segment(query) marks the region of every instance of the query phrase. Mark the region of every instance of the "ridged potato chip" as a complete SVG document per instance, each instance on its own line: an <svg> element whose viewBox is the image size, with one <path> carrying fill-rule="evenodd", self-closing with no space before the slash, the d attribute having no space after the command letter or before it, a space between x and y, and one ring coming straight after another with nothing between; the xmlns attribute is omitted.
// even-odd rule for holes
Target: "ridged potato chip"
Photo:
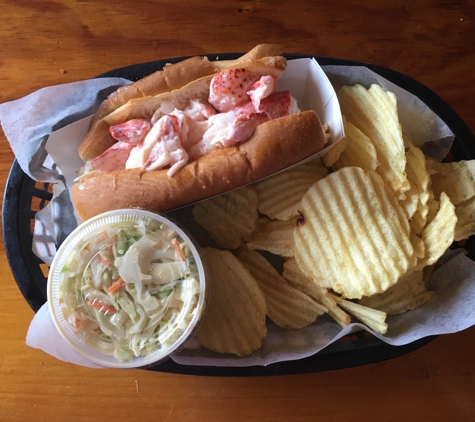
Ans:
<svg viewBox="0 0 475 422"><path fill-rule="evenodd" d="M440 207L434 219L427 225L422 234L422 239L426 246L425 256L418 265L416 269L421 269L425 266L428 266L436 263L439 258L443 255L453 242L455 237L455 230L457 222L457 218L455 208L447 194L443 191L440 196Z"/></svg>
<svg viewBox="0 0 475 422"><path fill-rule="evenodd" d="M439 201L436 199L432 189L430 187L429 192L429 197L427 202L428 210L427 219L426 217L427 223L428 224L434 219L437 214L439 207Z"/></svg>
<svg viewBox="0 0 475 422"><path fill-rule="evenodd" d="M456 206L461 203L466 201L475 196L475 160L463 160L458 162L440 163L434 160L429 160L428 162L434 172L431 176L432 182L432 188L437 199L443 191L449 196L452 203Z"/></svg>
<svg viewBox="0 0 475 422"><path fill-rule="evenodd" d="M382 198L386 197L391 207L396 213L398 217L400 225L405 234L410 237L411 231L409 222L405 213L399 202L389 188L382 180L380 176L375 172L370 171L365 174L372 180L374 189L375 189L379 198Z"/></svg>
<svg viewBox="0 0 475 422"><path fill-rule="evenodd" d="M328 175L328 170L322 163L321 159L319 158L292 168L284 172L278 173L255 184L258 200L258 208L261 213L266 215L272 219L287 220L298 215L298 207L303 196L308 188L315 182Z"/></svg>
<svg viewBox="0 0 475 422"><path fill-rule="evenodd" d="M339 160L341 155L347 147L349 139L348 135L346 132L347 128L346 127L346 119L342 116L344 124L345 132L345 136L338 142L329 147L328 146L328 150L322 158L324 163L327 167L331 167Z"/></svg>
<svg viewBox="0 0 475 422"><path fill-rule="evenodd" d="M350 324L351 320L350 316L340 309L335 301L329 291L305 276L298 266L297 261L293 258L289 258L284 262L282 276L291 286L301 291L309 296L317 302L320 303L327 308L327 313L343 328Z"/></svg>
<svg viewBox="0 0 475 422"><path fill-rule="evenodd" d="M307 192L302 201L300 210L301 216L294 231L295 247L295 256L298 264L305 274L313 279L318 276L329 281L333 290L347 298L360 298L385 291L403 275L414 262L414 249L411 243L407 220L397 202L389 199L382 179L374 172L367 172L357 167L345 167L333 173L313 185Z"/></svg>
<svg viewBox="0 0 475 422"><path fill-rule="evenodd" d="M370 328L379 333L384 335L387 332L388 326L386 322L387 313L349 301L343 299L335 295L332 295L337 304L355 317Z"/></svg>
<svg viewBox="0 0 475 422"><path fill-rule="evenodd" d="M374 84L368 90L361 85L343 86L337 93L342 112L346 119L355 126L368 137L370 138L376 149L379 163L377 170L385 182L399 199L404 199L404 194L410 187L405 171L406 165L406 159L401 127L398 118L396 98L392 92L385 92L381 86Z"/></svg>
<svg viewBox="0 0 475 422"><path fill-rule="evenodd" d="M305 274L299 266L295 258L295 248L294 251L294 256L286 260L286 262L283 267L283 271L287 270L286 277L291 277L292 281L296 282L299 275L305 277L305 281L299 280L302 284L306 283L310 283L315 284L320 288L327 290L332 288L331 284L322 274L317 267L312 267L312 274ZM296 286L295 287L307 294L314 299L316 299L306 291ZM294 249L295 247L295 233L294 235ZM295 262L295 266L294 266L292 262ZM296 274L292 274L293 271ZM292 283L289 284L293 285Z"/></svg>
<svg viewBox="0 0 475 422"><path fill-rule="evenodd" d="M251 239L247 244L250 249L263 250L284 257L292 257L294 254L294 243L293 232L296 222L296 218L285 221L277 220L270 220L258 230L254 232Z"/></svg>
<svg viewBox="0 0 475 422"><path fill-rule="evenodd" d="M305 327L314 322L316 318L326 312L326 308L309 297L305 294L289 285L276 270L262 255L255 251L242 246L238 252L238 257L245 265L256 280L264 295L266 300L268 317L277 325L282 328L289 329L296 329Z"/></svg>
<svg viewBox="0 0 475 422"><path fill-rule="evenodd" d="M429 209L428 203L430 196L429 190L431 181L429 173L426 167L426 160L423 152L419 148L415 147L407 134L403 134L406 150L406 157L407 161L406 170L407 177L411 187L405 194L405 198L400 202L410 222L411 231L417 234L421 234L423 229L426 226Z"/></svg>
<svg viewBox="0 0 475 422"><path fill-rule="evenodd" d="M410 237L411 241L412 246L413 244L414 253L412 262L413 264L412 268L409 269L409 271L414 271L414 268L418 262L424 259L426 255L427 250L427 246L421 236L414 233L411 233Z"/></svg>
<svg viewBox="0 0 475 422"><path fill-rule="evenodd" d="M367 171L375 171L379 165L376 148L369 137L367 136L359 129L343 117L345 132L346 147L332 165L335 170L344 167L353 166L360 167ZM324 160L327 165L330 163L325 160L327 156L325 156Z"/></svg>
<svg viewBox="0 0 475 422"><path fill-rule="evenodd" d="M417 271L405 276L404 276L393 286L383 293L374 295L369 297L365 297L358 301L359 304L385 312L389 315L397 315L414 309L429 301L433 297L434 292L428 290L428 274L424 271Z"/></svg>
<svg viewBox="0 0 475 422"><path fill-rule="evenodd" d="M203 346L211 350L222 353L230 353L240 356L247 356L260 347L267 332L266 324L266 300L256 281L242 263L230 252L204 247L203 251L210 274L209 281L210 295L206 314L197 333L198 340Z"/></svg>
<svg viewBox="0 0 475 422"><path fill-rule="evenodd" d="M248 240L255 227L258 218L257 203L257 195L253 186L247 186L198 203L193 208L192 212L197 223L204 227L211 238L215 241L218 246L228 249L236 249Z"/></svg>
<svg viewBox="0 0 475 422"><path fill-rule="evenodd" d="M455 240L461 240L475 234L475 160L455 163L440 163L426 156L402 130L398 116L396 96L377 85L367 88L358 85L342 87L337 93L344 118L345 138L330 149L324 157L280 173L247 187L196 205L193 211L196 219L221 248L237 249L238 258L228 252L209 249L204 253L210 259L215 295L198 337L206 347L219 352L247 355L260 346L265 330L265 315L280 327L297 329L309 325L320 315L327 313L342 327L348 326L353 316L381 335L387 332L386 316L398 314L414 309L430 300L434 294L428 287L428 278L435 264ZM281 274L257 250L269 252L285 259Z"/></svg>

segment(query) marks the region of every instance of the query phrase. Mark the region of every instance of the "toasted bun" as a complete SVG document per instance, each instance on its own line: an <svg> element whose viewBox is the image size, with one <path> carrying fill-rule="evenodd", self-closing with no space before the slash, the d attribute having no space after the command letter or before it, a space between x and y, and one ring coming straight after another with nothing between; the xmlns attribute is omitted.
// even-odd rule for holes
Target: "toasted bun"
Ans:
<svg viewBox="0 0 475 422"><path fill-rule="evenodd" d="M267 57L277 56L282 53L282 47L274 44L260 44L236 60L220 61L210 61L205 57L193 57L164 67L164 69L153 73L131 84L122 86L102 102L92 119L89 133L79 147L78 151L81 158L86 161L97 156L115 143L113 139L106 130L102 120L129 101L140 98L156 96L183 87L191 82L225 69L243 65L247 65L251 62Z"/></svg>
<svg viewBox="0 0 475 422"><path fill-rule="evenodd" d="M109 210L124 208L139 208L162 212L194 202L243 186L298 162L323 149L326 141L326 135L317 114L313 111L305 111L300 113L269 121L257 127L255 133L249 140L236 147L217 149L207 155L187 164L171 178L167 174L167 169L148 171L137 169L122 170L111 173L99 173L72 186L72 198L78 216L84 221L96 215Z"/></svg>
<svg viewBox="0 0 475 422"><path fill-rule="evenodd" d="M132 99L149 96L153 96L175 89L179 88L194 80L213 73L217 70L216 66L206 58L198 57L193 57L171 65L165 66L164 69L153 73L139 80L132 84L126 85L121 87L102 102L94 116L91 127L98 121Z"/></svg>

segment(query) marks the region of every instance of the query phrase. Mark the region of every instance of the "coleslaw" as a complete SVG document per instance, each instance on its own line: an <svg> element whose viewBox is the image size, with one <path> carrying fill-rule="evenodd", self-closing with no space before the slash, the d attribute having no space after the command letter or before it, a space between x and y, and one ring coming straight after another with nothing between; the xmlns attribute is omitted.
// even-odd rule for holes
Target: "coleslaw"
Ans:
<svg viewBox="0 0 475 422"><path fill-rule="evenodd" d="M197 264L189 245L177 232L167 225L153 220L128 218L105 226L93 231L78 241L60 269L58 289L58 301L63 317L75 335L82 336L84 343L102 354L112 356L120 362L125 362L160 351L164 352L177 342L197 316L199 298L202 291Z"/></svg>

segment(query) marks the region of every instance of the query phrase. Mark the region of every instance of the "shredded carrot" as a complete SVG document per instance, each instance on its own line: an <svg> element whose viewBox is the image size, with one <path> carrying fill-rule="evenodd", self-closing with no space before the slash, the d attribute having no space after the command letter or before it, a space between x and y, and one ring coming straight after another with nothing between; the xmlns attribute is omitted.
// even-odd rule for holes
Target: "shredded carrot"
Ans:
<svg viewBox="0 0 475 422"><path fill-rule="evenodd" d="M93 299L90 299L88 302L91 306L100 311L106 313L106 312L111 313L116 313L117 311L113 306L105 304L102 303L97 300Z"/></svg>
<svg viewBox="0 0 475 422"><path fill-rule="evenodd" d="M79 328L81 324L81 320L79 318L75 318L74 322L73 322L72 326L77 329Z"/></svg>
<svg viewBox="0 0 475 422"><path fill-rule="evenodd" d="M108 288L108 292L112 293L116 293L124 284L125 286L125 282L121 277L116 281Z"/></svg>
<svg viewBox="0 0 475 422"><path fill-rule="evenodd" d="M98 258L100 263L105 266L108 267L110 266L110 263L106 258L102 257L99 253L99 258Z"/></svg>
<svg viewBox="0 0 475 422"><path fill-rule="evenodd" d="M176 238L171 241L171 242L173 246L178 254L181 260L184 261L186 260L186 258L181 248L180 247L179 243Z"/></svg>

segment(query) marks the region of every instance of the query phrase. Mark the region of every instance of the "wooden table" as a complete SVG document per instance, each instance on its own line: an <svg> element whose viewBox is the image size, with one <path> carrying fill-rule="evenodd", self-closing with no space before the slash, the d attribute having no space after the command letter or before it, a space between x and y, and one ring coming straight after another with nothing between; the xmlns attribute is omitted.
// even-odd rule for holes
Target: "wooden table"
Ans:
<svg viewBox="0 0 475 422"><path fill-rule="evenodd" d="M358 0L347 2L302 0L296 1L210 1L200 0L187 2L182 0L127 2L104 0L100 2L0 0L0 102L14 100L46 86L90 78L107 70L136 63L184 55L246 51L260 42L281 42L287 51L359 60L389 67L415 78L436 92L451 105L474 132L475 85L473 79L475 64L475 6L471 1L394 0L381 2ZM93 370L64 363L25 345L25 337L33 312L20 294L2 249L0 264L2 287L0 297L0 421L31 420L138 420L166 421L171 420L213 421L222 420L305 420L346 421L351 420L438 421L473 420L475 413L475 327L460 333L440 337L423 348L396 359L355 368L314 374L253 378L221 378L174 375L135 370ZM2 132L0 146L0 182L3 188L14 157Z"/></svg>

